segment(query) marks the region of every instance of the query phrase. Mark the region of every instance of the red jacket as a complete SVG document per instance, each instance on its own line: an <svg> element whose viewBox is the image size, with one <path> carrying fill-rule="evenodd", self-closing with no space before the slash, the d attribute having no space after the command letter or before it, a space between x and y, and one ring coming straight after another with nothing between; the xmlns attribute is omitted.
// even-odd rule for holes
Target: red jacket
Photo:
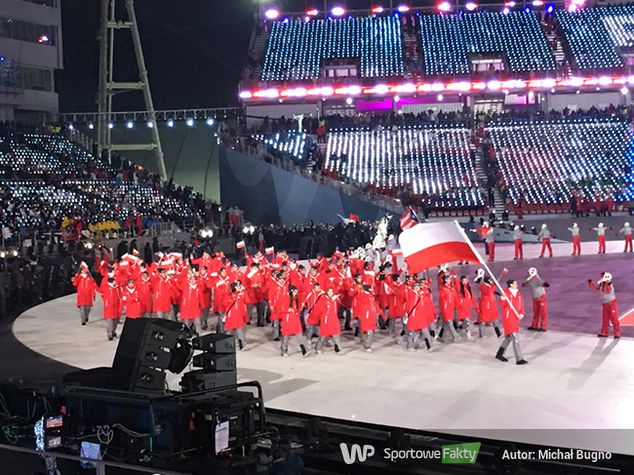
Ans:
<svg viewBox="0 0 634 475"><path fill-rule="evenodd" d="M111 284L108 283L106 278L103 278L99 290L103 304L103 319L119 319L120 315L120 293L119 288L115 281Z"/></svg>
<svg viewBox="0 0 634 475"><path fill-rule="evenodd" d="M429 327L429 313L428 302L425 298L423 289L406 288L406 306L408 322L407 323L407 329L411 331L418 331Z"/></svg>
<svg viewBox="0 0 634 475"><path fill-rule="evenodd" d="M142 278L136 281L136 287L138 288L141 306L142 313L152 312L153 308L153 304L152 303L153 299L152 288L152 284L150 280L146 281Z"/></svg>
<svg viewBox="0 0 634 475"><path fill-rule="evenodd" d="M171 310L172 296L172 287L174 284L172 278L168 276L164 278L159 275L154 278L153 293L154 311L159 312L168 312Z"/></svg>
<svg viewBox="0 0 634 475"><path fill-rule="evenodd" d="M285 305L284 298L288 296L288 286L286 285L286 281L278 282L280 281L274 281L268 291L268 299L270 310L270 317L272 321L280 320L285 312Z"/></svg>
<svg viewBox="0 0 634 475"><path fill-rule="evenodd" d="M142 313L140 296L138 288L131 289L128 287L126 287L121 290L120 296L121 300L121 305L122 309L125 308L126 318L136 319L141 317L141 311Z"/></svg>
<svg viewBox="0 0 634 475"><path fill-rule="evenodd" d="M388 300L389 312L390 318L395 318L402 317L405 312L405 285L397 279L395 280L390 280L389 285L391 289L391 293Z"/></svg>
<svg viewBox="0 0 634 475"><path fill-rule="evenodd" d="M316 306L320 317L320 329L319 333L321 337L327 337L340 334L340 325L337 311L338 307L337 297L329 297L328 295L324 295L318 302Z"/></svg>
<svg viewBox="0 0 634 475"><path fill-rule="evenodd" d="M308 312L307 323L309 325L319 325L321 317L319 311L320 310L319 305L317 305L320 300L324 298L326 294L321 289L317 291L313 289L305 298L303 301L302 306L305 306Z"/></svg>
<svg viewBox="0 0 634 475"><path fill-rule="evenodd" d="M493 284L482 283L480 286L480 297L478 317L478 322L483 323L489 323L499 318L499 313L496 302L495 293L495 288Z"/></svg>
<svg viewBox="0 0 634 475"><path fill-rule="evenodd" d="M200 306L200 301L201 285L198 281L193 284L186 280L181 285L180 319L183 320L192 320L200 317L201 313Z"/></svg>
<svg viewBox="0 0 634 475"><path fill-rule="evenodd" d="M226 310L225 330L233 330L244 327L247 317L246 295L244 291L226 294L224 307Z"/></svg>
<svg viewBox="0 0 634 475"><path fill-rule="evenodd" d="M71 282L77 289L76 303L77 307L84 306L92 306L94 302L97 287L96 283L90 274L83 274L77 273Z"/></svg>
<svg viewBox="0 0 634 475"><path fill-rule="evenodd" d="M227 297L229 293L229 287L228 280L219 277L215 284L214 290L213 313L225 313L226 307Z"/></svg>
<svg viewBox="0 0 634 475"><path fill-rule="evenodd" d="M505 289L504 294L508 300L502 300L501 304L502 308L502 320L505 336L519 332L519 319L515 312L511 308L509 301L515 309L518 314L523 315L524 313L524 304L522 295L518 290L514 297L510 289Z"/></svg>
<svg viewBox="0 0 634 475"><path fill-rule="evenodd" d="M465 293L464 297L458 290L458 300L457 304L458 316L459 319L467 319L472 317L472 311L475 307L477 310L477 303L471 291L467 288L465 288Z"/></svg>
<svg viewBox="0 0 634 475"><path fill-rule="evenodd" d="M285 308L281 321L281 332L282 336L292 336L303 333L303 331L300 319L300 311L301 307L298 299L291 300L288 295L280 299L282 302Z"/></svg>
<svg viewBox="0 0 634 475"><path fill-rule="evenodd" d="M374 296L371 292L365 290L361 290L355 294L353 301L353 306L357 312L353 315L359 318L360 330L363 333L376 330L377 329L376 320L377 313L381 313L378 305Z"/></svg>
<svg viewBox="0 0 634 475"><path fill-rule="evenodd" d="M453 288L443 285L439 290L439 308L442 320L445 322L452 321L454 317L455 307L456 307L455 294Z"/></svg>
<svg viewBox="0 0 634 475"><path fill-rule="evenodd" d="M207 273L203 274L201 273L198 280L200 287L200 309L207 309L211 307L211 276Z"/></svg>

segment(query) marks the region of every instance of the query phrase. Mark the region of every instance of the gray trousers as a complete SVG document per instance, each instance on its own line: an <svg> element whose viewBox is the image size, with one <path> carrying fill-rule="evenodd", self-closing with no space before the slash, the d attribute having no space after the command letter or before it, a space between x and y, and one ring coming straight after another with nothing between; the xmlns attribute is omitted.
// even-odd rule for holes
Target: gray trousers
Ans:
<svg viewBox="0 0 634 475"><path fill-rule="evenodd" d="M200 321L202 330L206 330L207 329L210 311L210 309L208 308L202 308L201 311L201 316Z"/></svg>
<svg viewBox="0 0 634 475"><path fill-rule="evenodd" d="M106 319L106 325L107 335L109 339L114 338L119 321L117 318L113 318L115 319Z"/></svg>
<svg viewBox="0 0 634 475"><path fill-rule="evenodd" d="M316 344L316 351L320 351L327 340L332 340L334 345L342 349L341 341L339 335L333 335L335 336L325 337L320 337Z"/></svg>
<svg viewBox="0 0 634 475"><path fill-rule="evenodd" d="M288 348L290 339L293 338L299 347L303 346L306 351L308 348L308 342L303 334L298 334L291 336L282 336L281 343L281 355L288 353Z"/></svg>
<svg viewBox="0 0 634 475"><path fill-rule="evenodd" d="M318 324L316 325L309 325L307 329L306 336L307 340L309 341L311 340L313 336L319 336L319 326Z"/></svg>
<svg viewBox="0 0 634 475"><path fill-rule="evenodd" d="M237 340L238 340L240 350L246 346L245 336L245 329L243 328L237 328L239 329L231 330L227 330L226 333L230 335L234 335Z"/></svg>
<svg viewBox="0 0 634 475"><path fill-rule="evenodd" d="M175 321L176 319L172 310L165 312L156 312L157 317L160 318Z"/></svg>
<svg viewBox="0 0 634 475"><path fill-rule="evenodd" d="M496 334L497 333L503 334L503 330L500 324L500 320L495 320L489 323L481 323L479 326L479 335L481 338L484 334L484 327L489 326L493 326L495 330L496 328L497 330Z"/></svg>
<svg viewBox="0 0 634 475"><path fill-rule="evenodd" d="M428 329L423 329L421 330L414 330L408 332L407 345L407 349L414 349L417 347L418 341L422 334L425 343L427 348L431 348L433 345L433 339L430 334Z"/></svg>
<svg viewBox="0 0 634 475"><path fill-rule="evenodd" d="M445 332L450 332L452 336L454 341L456 341L460 338L455 328L453 321L447 321L442 323L441 331L443 328Z"/></svg>
<svg viewBox="0 0 634 475"><path fill-rule="evenodd" d="M370 330L371 331L366 332L361 335L361 341L364 349L370 349L372 344L374 331Z"/></svg>
<svg viewBox="0 0 634 475"><path fill-rule="evenodd" d="M219 312L218 314L217 333L222 334L220 333L225 333L223 320L225 316L224 312Z"/></svg>
<svg viewBox="0 0 634 475"><path fill-rule="evenodd" d="M264 325L266 318L267 302L265 301L260 301L255 304L256 308L257 320L257 325Z"/></svg>
<svg viewBox="0 0 634 475"><path fill-rule="evenodd" d="M88 318L92 307L90 306L81 306L79 307L80 319L81 323L84 324L88 322Z"/></svg>
<svg viewBox="0 0 634 475"><path fill-rule="evenodd" d="M500 347L503 351L502 354L503 356L511 341L513 344L513 349L516 361L524 360L521 350L520 345L519 338L517 333L512 333L512 334L505 336L503 341Z"/></svg>
<svg viewBox="0 0 634 475"><path fill-rule="evenodd" d="M395 336L396 332L396 321L398 320L402 320L401 316L396 318L389 318L388 321L388 335L391 336Z"/></svg>
<svg viewBox="0 0 634 475"><path fill-rule="evenodd" d="M273 333L273 338L276 339L280 338L280 320L274 320L272 321Z"/></svg>
<svg viewBox="0 0 634 475"><path fill-rule="evenodd" d="M142 318L152 318L153 316L154 315L150 312L142 312L141 315Z"/></svg>

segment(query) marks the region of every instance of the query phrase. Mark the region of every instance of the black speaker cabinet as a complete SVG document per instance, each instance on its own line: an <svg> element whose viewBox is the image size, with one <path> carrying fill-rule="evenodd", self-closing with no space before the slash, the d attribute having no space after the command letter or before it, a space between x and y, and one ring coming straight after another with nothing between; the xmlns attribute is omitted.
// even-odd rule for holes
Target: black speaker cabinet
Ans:
<svg viewBox="0 0 634 475"><path fill-rule="evenodd" d="M221 371L236 371L236 358L235 354L220 354L206 353L206 352L194 356L193 361L193 366L208 370Z"/></svg>
<svg viewBox="0 0 634 475"><path fill-rule="evenodd" d="M211 353L223 353L221 354L235 353L235 339L232 335L211 333L194 339L192 341L192 347L197 350L202 350Z"/></svg>

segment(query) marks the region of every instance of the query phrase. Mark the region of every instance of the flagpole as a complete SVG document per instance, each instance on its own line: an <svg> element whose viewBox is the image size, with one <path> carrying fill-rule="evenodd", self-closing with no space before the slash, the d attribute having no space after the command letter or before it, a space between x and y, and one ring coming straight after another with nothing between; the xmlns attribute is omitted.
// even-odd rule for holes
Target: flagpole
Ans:
<svg viewBox="0 0 634 475"><path fill-rule="evenodd" d="M471 249L478 259L480 263L488 273L497 287L501 292L503 297L507 299L508 304L517 317L521 319L522 318L517 311L510 300L506 296L504 289L499 282L480 254L475 247L472 242L458 222L457 220L453 220L454 223L465 240Z"/></svg>

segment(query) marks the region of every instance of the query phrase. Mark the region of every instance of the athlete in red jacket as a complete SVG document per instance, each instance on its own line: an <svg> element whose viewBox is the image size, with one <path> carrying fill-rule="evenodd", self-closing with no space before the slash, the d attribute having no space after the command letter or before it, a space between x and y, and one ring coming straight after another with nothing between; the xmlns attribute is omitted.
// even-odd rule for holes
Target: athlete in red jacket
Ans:
<svg viewBox="0 0 634 475"><path fill-rule="evenodd" d="M119 322L121 302L120 301L119 287L113 277L103 277L99 290L102 299L103 307L103 317L106 323L108 341L110 341L117 336L116 329Z"/></svg>
<svg viewBox="0 0 634 475"><path fill-rule="evenodd" d="M200 318L201 314L200 301L200 296L202 285L198 282L196 273L192 269L188 269L186 277L181 283L180 287L181 291L180 312L179 318L184 322L187 327L199 334L202 332Z"/></svg>
<svg viewBox="0 0 634 475"><path fill-rule="evenodd" d="M429 297L431 297L431 293L427 290L423 288L420 282L414 281L411 288L407 287L405 293L405 305L406 311L404 321L407 326L408 331L407 350L416 352L418 339L423 336L427 349L430 350L433 344L433 339L428 329L435 319L435 312L433 308L429 308L430 298L425 297L425 292L429 292Z"/></svg>
<svg viewBox="0 0 634 475"><path fill-rule="evenodd" d="M503 356L511 341L513 344L513 349L517 365L523 365L527 363L522 354L518 337L519 329L519 322L524 316L524 303L516 281L510 279L507 283L507 287L501 300L502 310L502 320L505 337L495 357L501 361L506 362L509 360Z"/></svg>
<svg viewBox="0 0 634 475"><path fill-rule="evenodd" d="M134 279L129 279L126 286L121 291L121 298L122 310L125 309L126 318L134 319L141 318L141 306L140 295L135 283Z"/></svg>
<svg viewBox="0 0 634 475"><path fill-rule="evenodd" d="M332 339L334 344L334 349L337 354L341 351L341 342L339 337L340 333L340 325L338 315L338 296L336 296L333 287L328 287L326 294L319 301L317 305L320 318L320 329L319 327L320 336L316 346L317 353L320 354L324 344L328 339Z"/></svg>
<svg viewBox="0 0 634 475"><path fill-rule="evenodd" d="M377 329L377 316L382 312L373 294L369 285L365 285L354 294L352 305L355 310L354 317L358 318L362 344L366 352L372 352L372 338Z"/></svg>
<svg viewBox="0 0 634 475"><path fill-rule="evenodd" d="M72 284L77 288L76 305L79 309L80 315L80 320L82 325L86 325L95 297L97 286L89 271L87 264L85 262L81 262L79 271L72 280Z"/></svg>
<svg viewBox="0 0 634 475"><path fill-rule="evenodd" d="M288 345L291 337L295 338L297 341L303 356L307 356L307 342L303 332L300 316L301 305L299 299L298 287L291 285L289 288L289 293L281 299L286 307L281 320L281 332L282 336L281 347L281 353L283 357L288 357Z"/></svg>
<svg viewBox="0 0 634 475"><path fill-rule="evenodd" d="M238 341L239 349L243 350L246 346L245 324L247 316L246 298L244 288L239 280L230 284L229 292L225 297L223 323L226 333L235 335Z"/></svg>

